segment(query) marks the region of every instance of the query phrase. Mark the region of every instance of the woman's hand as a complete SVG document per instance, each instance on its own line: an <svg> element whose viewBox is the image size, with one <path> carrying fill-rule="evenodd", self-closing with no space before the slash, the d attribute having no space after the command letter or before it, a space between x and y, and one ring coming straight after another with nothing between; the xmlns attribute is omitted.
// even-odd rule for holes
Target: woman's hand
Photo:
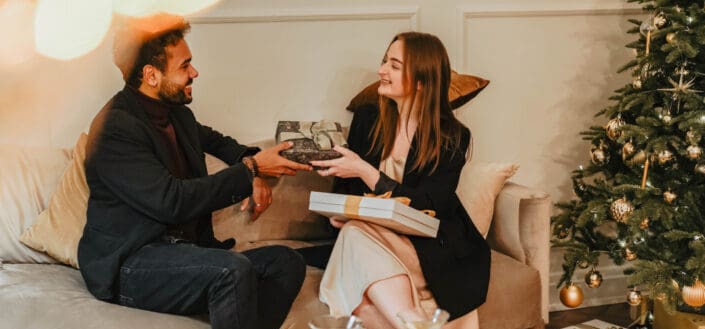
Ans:
<svg viewBox="0 0 705 329"><path fill-rule="evenodd" d="M342 157L330 160L311 161L311 165L326 168L316 171L322 176L334 176L344 178L353 178L357 177L361 178L370 189L374 190L374 187L379 179L379 171L362 159L354 152L344 147L336 145L333 149L343 155Z"/></svg>
<svg viewBox="0 0 705 329"><path fill-rule="evenodd" d="M279 155L281 151L291 148L294 143L286 141L279 144L261 151L253 156L258 168L259 174L263 176L279 177L282 175L288 175L292 176L295 175L297 170L303 170L310 171L312 170L311 166L291 161Z"/></svg>
<svg viewBox="0 0 705 329"><path fill-rule="evenodd" d="M253 181L253 191L251 196L243 200L241 204L240 210L243 211L248 210L252 204L253 208L253 214L251 218L253 222L258 218L260 214L264 212L271 204L273 202L271 189L267 183L262 179L256 176Z"/></svg>

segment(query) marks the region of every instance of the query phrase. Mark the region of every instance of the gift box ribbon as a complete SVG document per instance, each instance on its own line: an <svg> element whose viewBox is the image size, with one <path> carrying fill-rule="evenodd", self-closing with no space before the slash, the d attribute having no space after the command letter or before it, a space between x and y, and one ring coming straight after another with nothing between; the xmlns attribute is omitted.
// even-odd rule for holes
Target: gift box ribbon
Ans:
<svg viewBox="0 0 705 329"><path fill-rule="evenodd" d="M299 131L293 132L280 132L280 140L284 141L293 139L306 138L313 140L314 142L320 150L331 150L334 145L347 145L346 141L341 131L338 130L335 122L325 121L314 122L306 121L299 122Z"/></svg>
<svg viewBox="0 0 705 329"><path fill-rule="evenodd" d="M344 208L344 214L352 218L358 215L359 207L362 197L358 196L350 196L350 195L346 197ZM377 195L370 193L365 193L364 196L367 197L372 197L386 199L393 199L405 205L409 206L411 201L408 197L392 197L392 192L388 191L383 194ZM436 213L434 210L419 210L422 212L432 217L435 217Z"/></svg>

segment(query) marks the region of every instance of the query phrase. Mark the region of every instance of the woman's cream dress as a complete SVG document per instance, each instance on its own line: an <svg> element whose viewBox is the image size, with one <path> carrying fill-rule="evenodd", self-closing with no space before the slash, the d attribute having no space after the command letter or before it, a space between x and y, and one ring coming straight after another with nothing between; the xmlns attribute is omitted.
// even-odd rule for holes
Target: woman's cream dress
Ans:
<svg viewBox="0 0 705 329"><path fill-rule="evenodd" d="M415 249L408 238L381 226L357 220L350 220L342 228L339 234L320 285L320 300L329 306L331 315L337 316L350 315L360 305L369 286L375 282L399 275L408 275L413 286L413 293L414 305L427 314L432 314L436 307L436 303L426 284ZM380 163L380 170L390 177L398 182L402 182L406 158L401 161L395 160L391 156Z"/></svg>

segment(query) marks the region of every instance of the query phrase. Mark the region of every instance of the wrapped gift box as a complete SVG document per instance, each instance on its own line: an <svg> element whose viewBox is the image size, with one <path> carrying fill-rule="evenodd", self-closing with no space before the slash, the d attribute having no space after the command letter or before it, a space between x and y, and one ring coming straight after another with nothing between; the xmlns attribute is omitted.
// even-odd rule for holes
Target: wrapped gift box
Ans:
<svg viewBox="0 0 705 329"><path fill-rule="evenodd" d="M656 300L654 302L654 316L653 329L705 329L705 315L676 311L672 313L668 313L660 301Z"/></svg>
<svg viewBox="0 0 705 329"><path fill-rule="evenodd" d="M440 221L393 198L365 197L341 194L320 192L310 192L309 210L316 212L329 217L342 215L341 219L356 219L371 222L391 229L396 232L403 234L430 237L436 237Z"/></svg>
<svg viewBox="0 0 705 329"><path fill-rule="evenodd" d="M332 150L333 146L338 145L347 147L347 143L340 124L336 122L324 121L317 122L303 121L279 121L277 127L275 140L278 144L283 141L290 141L294 144L292 148L282 151L281 155L290 160L300 163L307 164L311 161L316 160L327 160L337 158L342 156L339 152Z"/></svg>

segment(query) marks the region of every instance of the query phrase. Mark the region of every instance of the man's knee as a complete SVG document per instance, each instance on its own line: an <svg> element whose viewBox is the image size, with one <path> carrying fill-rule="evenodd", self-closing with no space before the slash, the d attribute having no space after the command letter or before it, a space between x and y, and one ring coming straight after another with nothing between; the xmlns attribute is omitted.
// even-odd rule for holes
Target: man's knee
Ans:
<svg viewBox="0 0 705 329"><path fill-rule="evenodd" d="M305 276L306 268L306 264L305 260L301 254L294 250L288 247L284 246L272 246L272 251L270 251L276 255L275 263L276 269L282 271L289 272L293 274L297 277L301 277L303 281L303 277Z"/></svg>
<svg viewBox="0 0 705 329"><path fill-rule="evenodd" d="M212 264L214 270L218 271L219 277L226 282L231 280L236 285L243 283L250 284L256 281L256 272L251 262L248 258L241 254L228 252L225 256L218 259L215 264Z"/></svg>

